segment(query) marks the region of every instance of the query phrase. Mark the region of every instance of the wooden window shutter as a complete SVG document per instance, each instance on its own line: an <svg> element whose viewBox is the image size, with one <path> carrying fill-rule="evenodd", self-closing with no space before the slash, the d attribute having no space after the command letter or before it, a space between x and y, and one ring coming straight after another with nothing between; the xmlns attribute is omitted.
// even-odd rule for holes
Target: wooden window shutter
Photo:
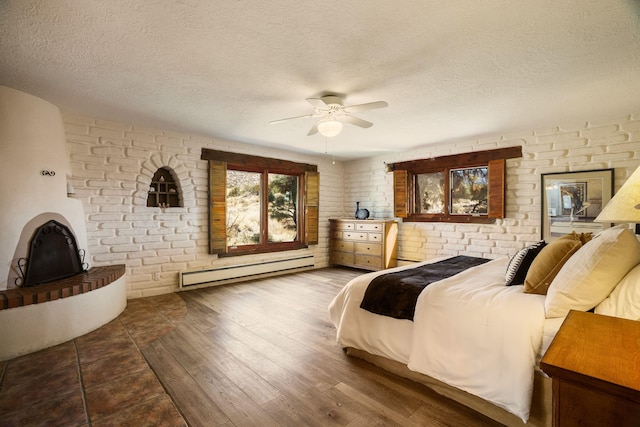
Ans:
<svg viewBox="0 0 640 427"><path fill-rule="evenodd" d="M304 240L306 244L318 244L319 236L318 227L319 229L319 172L306 171L305 174L305 205L304 209L305 215L305 233Z"/></svg>
<svg viewBox="0 0 640 427"><path fill-rule="evenodd" d="M394 200L394 217L405 218L408 216L408 199L407 195L408 187L408 170L393 170Z"/></svg>
<svg viewBox="0 0 640 427"><path fill-rule="evenodd" d="M226 210L226 162L209 160L209 196L210 200L209 219L209 254L221 254L227 252Z"/></svg>
<svg viewBox="0 0 640 427"><path fill-rule="evenodd" d="M504 218L505 214L505 191L506 169L506 159L497 159L495 160L490 160L488 164L488 178L489 182L488 195L488 205L489 207L488 218Z"/></svg>

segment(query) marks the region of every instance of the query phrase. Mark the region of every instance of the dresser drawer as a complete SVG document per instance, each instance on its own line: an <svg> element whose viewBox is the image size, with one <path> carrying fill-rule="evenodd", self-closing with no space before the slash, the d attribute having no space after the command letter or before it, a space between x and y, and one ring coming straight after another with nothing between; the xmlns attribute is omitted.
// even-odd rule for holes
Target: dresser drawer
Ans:
<svg viewBox="0 0 640 427"><path fill-rule="evenodd" d="M335 264L346 265L354 265L355 261L355 256L353 253L337 252L332 252L331 255L331 263Z"/></svg>
<svg viewBox="0 0 640 427"><path fill-rule="evenodd" d="M382 247L380 244L364 243L357 242L355 245L355 252L358 254L362 254L378 256L382 256Z"/></svg>
<svg viewBox="0 0 640 427"><path fill-rule="evenodd" d="M357 223L356 226L356 230L371 231L379 231L381 232L383 230L384 224L378 223Z"/></svg>
<svg viewBox="0 0 640 427"><path fill-rule="evenodd" d="M368 233L358 232L352 232L347 231L343 232L343 239L347 240L356 241L364 241L368 240Z"/></svg>
<svg viewBox="0 0 640 427"><path fill-rule="evenodd" d="M368 241L377 242L382 242L383 240L383 235L380 233L368 233L368 237L367 239Z"/></svg>
<svg viewBox="0 0 640 427"><path fill-rule="evenodd" d="M355 265L360 266L365 268L376 269L382 269L383 267L382 257L376 256L356 254L355 257Z"/></svg>
<svg viewBox="0 0 640 427"><path fill-rule="evenodd" d="M357 228L356 227L355 223L351 222L338 222L334 224L336 230L354 230Z"/></svg>
<svg viewBox="0 0 640 427"><path fill-rule="evenodd" d="M331 250L336 251L349 252L353 252L354 248L354 242L350 241L340 240L332 240L331 243Z"/></svg>

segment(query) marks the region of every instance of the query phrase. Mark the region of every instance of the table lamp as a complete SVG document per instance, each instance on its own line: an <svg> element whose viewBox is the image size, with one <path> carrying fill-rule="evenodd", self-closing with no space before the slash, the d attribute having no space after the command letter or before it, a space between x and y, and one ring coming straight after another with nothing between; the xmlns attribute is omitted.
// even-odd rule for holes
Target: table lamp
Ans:
<svg viewBox="0 0 640 427"><path fill-rule="evenodd" d="M616 223L636 223L636 234L640 234L640 167L638 167L631 176L615 194L596 218L593 222Z"/></svg>

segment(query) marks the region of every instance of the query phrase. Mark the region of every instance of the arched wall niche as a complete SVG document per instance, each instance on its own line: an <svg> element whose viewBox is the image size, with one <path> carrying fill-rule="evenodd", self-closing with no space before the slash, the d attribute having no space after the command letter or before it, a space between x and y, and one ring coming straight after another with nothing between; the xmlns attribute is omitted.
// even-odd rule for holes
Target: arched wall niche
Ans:
<svg viewBox="0 0 640 427"><path fill-rule="evenodd" d="M169 156L155 155L143 163L141 173L138 177L137 184L137 189L133 196L133 205L154 208L186 208L195 206L195 197L193 189L193 185L185 185L190 178L187 169L174 157ZM166 192L159 191L159 186L153 177L159 177L164 171L165 183L167 174L171 177L172 183L166 186ZM161 204L164 203L160 193L167 193L162 196L167 196L165 200L177 199L177 205ZM175 189L175 198L172 192L168 190ZM157 203L152 203L154 199Z"/></svg>

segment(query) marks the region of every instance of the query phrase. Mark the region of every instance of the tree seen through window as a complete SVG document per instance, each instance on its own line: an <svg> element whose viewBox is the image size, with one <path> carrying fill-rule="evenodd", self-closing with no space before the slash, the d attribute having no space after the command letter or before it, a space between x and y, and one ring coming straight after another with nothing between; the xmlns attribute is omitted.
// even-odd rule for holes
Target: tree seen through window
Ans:
<svg viewBox="0 0 640 427"><path fill-rule="evenodd" d="M227 177L226 214L227 243L229 247L234 247L261 244L261 232L265 224L268 243L287 242L297 241L298 231L298 177L294 175L263 173L232 170L227 170ZM268 176L267 194L268 212L266 224L264 223L263 206L265 202L261 191L263 176Z"/></svg>

